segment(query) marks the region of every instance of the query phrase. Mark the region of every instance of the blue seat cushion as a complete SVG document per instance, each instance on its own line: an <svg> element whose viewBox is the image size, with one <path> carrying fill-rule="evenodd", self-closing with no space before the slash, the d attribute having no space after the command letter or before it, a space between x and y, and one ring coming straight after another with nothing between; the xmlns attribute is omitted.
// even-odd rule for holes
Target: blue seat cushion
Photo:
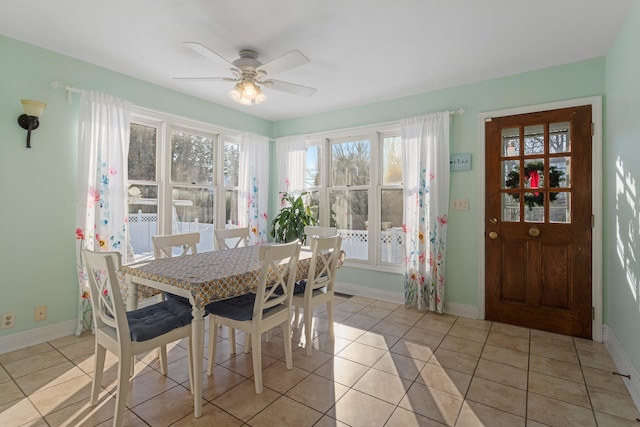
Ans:
<svg viewBox="0 0 640 427"><path fill-rule="evenodd" d="M304 293L305 291L307 280L303 279L294 283L294 292L292 293L297 294ZM275 289L274 294L281 295L283 294L283 290L281 285L280 285Z"/></svg>
<svg viewBox="0 0 640 427"><path fill-rule="evenodd" d="M136 310L130 311L126 313L132 341L141 342L149 340L169 332L174 329L182 327L191 323L192 319L192 309L190 304L186 305L174 299L170 299L159 303Z"/></svg>
<svg viewBox="0 0 640 427"><path fill-rule="evenodd" d="M189 299L184 297L173 294L166 292L164 293L166 301L167 300L174 299L184 304L191 306Z"/></svg>
<svg viewBox="0 0 640 427"><path fill-rule="evenodd" d="M214 302L207 305L204 309L210 314L241 321L251 320L253 316L253 312L256 296L257 295L253 293L248 294L225 300ZM276 307L270 307L262 311L265 313Z"/></svg>

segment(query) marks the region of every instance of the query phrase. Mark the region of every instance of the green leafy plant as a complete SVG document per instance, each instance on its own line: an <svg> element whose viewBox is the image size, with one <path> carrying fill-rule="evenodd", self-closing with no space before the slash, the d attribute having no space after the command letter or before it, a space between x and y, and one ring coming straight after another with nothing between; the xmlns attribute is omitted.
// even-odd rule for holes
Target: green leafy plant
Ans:
<svg viewBox="0 0 640 427"><path fill-rule="evenodd" d="M304 232L304 226L317 225L317 221L309 205L305 205L303 198L308 192L302 192L297 198L285 192L281 194L281 205L283 206L280 211L273 220L270 235L279 243L287 243L297 240L304 241L305 237Z"/></svg>

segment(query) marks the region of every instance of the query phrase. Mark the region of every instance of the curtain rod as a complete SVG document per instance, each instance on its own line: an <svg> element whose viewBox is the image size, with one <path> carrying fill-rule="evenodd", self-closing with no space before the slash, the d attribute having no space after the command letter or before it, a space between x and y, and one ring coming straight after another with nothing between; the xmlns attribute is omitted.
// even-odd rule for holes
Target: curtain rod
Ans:
<svg viewBox="0 0 640 427"><path fill-rule="evenodd" d="M64 85L59 82L59 81L50 82L53 89L59 89L64 88L67 92L67 103L71 104L71 94L72 92L76 93L80 93L81 91L82 90L69 85Z"/></svg>
<svg viewBox="0 0 640 427"><path fill-rule="evenodd" d="M324 131L315 132L306 134L300 134L286 135L282 137L276 138L271 138L270 141L276 141L281 138L287 137L298 136L302 136L306 138L311 138L320 136L324 137L325 136L334 134L338 133L342 133L346 131L357 131L365 129L369 129L373 127L382 127L395 125L399 125L400 119L398 120L390 121L370 124L368 125L363 125L351 128L343 128ZM465 108L459 108L455 110L448 110L442 111L452 115L461 115L465 113Z"/></svg>

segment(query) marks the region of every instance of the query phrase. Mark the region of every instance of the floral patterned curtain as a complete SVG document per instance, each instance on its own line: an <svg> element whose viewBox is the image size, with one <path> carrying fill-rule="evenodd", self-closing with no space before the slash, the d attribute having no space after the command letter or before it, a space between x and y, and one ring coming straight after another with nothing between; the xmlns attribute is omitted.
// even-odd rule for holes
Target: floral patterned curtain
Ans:
<svg viewBox="0 0 640 427"><path fill-rule="evenodd" d="M78 144L78 180L76 206L76 262L79 285L79 307L76 334L92 329L93 320L86 273L81 256L82 249L110 251L119 251L123 256L123 261L127 263L127 204L126 191L131 108L131 103L105 94L82 90L80 104Z"/></svg>
<svg viewBox="0 0 640 427"><path fill-rule="evenodd" d="M241 225L247 224L250 230L249 240L248 244L253 245L267 243L268 221L267 212L268 208L269 168L269 141L267 137L244 133L241 137L240 148L238 217Z"/></svg>
<svg viewBox="0 0 640 427"><path fill-rule="evenodd" d="M448 220L449 190L449 112L441 112L401 120L401 135L403 146L404 204L404 217L403 232L404 236L405 306L444 313L444 306L446 233Z"/></svg>

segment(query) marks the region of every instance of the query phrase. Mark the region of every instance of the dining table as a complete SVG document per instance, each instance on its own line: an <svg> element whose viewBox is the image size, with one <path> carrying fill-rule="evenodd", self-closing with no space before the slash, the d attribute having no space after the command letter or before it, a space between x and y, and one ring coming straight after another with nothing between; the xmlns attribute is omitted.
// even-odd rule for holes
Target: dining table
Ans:
<svg viewBox="0 0 640 427"><path fill-rule="evenodd" d="M205 306L210 303L235 297L254 292L258 286L262 263L259 259L260 245L218 251L204 252L176 257L148 260L137 262L123 266L122 273L127 289L127 310L136 309L139 300L149 297L162 291L187 298L192 306L192 353L194 409L195 417L200 417L202 412L202 379L204 351L204 328ZM296 281L306 278L311 263L312 253L309 247L302 246L300 253L296 277Z"/></svg>

